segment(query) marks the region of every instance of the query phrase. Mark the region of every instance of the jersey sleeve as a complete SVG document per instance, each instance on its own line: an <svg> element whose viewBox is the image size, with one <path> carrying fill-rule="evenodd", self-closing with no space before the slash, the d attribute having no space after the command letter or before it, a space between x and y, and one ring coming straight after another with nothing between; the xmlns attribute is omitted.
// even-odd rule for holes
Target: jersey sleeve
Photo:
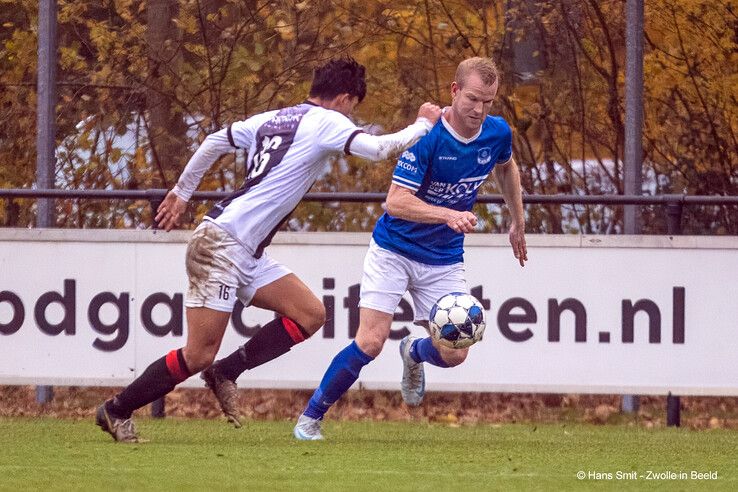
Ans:
<svg viewBox="0 0 738 492"><path fill-rule="evenodd" d="M512 156L512 133L511 129L507 123L503 119L502 138L502 142L500 146L500 152L496 161L496 163L501 164L508 162Z"/></svg>
<svg viewBox="0 0 738 492"><path fill-rule="evenodd" d="M323 115L321 123L318 127L316 138L316 142L323 151L349 154L349 149L351 142L356 135L364 131L355 125L344 115L336 111L330 110L326 110Z"/></svg>
<svg viewBox="0 0 738 492"><path fill-rule="evenodd" d="M431 147L433 142L433 138L436 132L432 132L422 138L415 144L400 155L392 176L392 183L409 189L414 192L418 191L431 164Z"/></svg>
<svg viewBox="0 0 738 492"><path fill-rule="evenodd" d="M236 122L228 126L226 130L227 139L230 145L235 148L248 150L253 142L256 134L259 128L276 114L278 111L269 111L252 116L245 120Z"/></svg>

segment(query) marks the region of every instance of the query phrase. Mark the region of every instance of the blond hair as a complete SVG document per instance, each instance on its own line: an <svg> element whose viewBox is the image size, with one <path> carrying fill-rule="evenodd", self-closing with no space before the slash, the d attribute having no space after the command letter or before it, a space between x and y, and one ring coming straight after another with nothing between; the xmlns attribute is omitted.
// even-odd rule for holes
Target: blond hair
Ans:
<svg viewBox="0 0 738 492"><path fill-rule="evenodd" d="M458 65L455 76L455 80L460 87L463 87L468 75L473 72L477 74L485 85L493 85L498 79L498 73L496 65L491 58L477 57L473 57L464 60Z"/></svg>

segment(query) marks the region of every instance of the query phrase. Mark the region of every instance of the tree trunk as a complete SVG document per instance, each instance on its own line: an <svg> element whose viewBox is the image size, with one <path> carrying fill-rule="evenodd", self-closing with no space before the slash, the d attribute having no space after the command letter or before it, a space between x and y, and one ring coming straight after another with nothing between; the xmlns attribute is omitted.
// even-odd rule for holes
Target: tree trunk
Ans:
<svg viewBox="0 0 738 492"><path fill-rule="evenodd" d="M146 38L148 46L149 64L149 76L147 82L146 100L148 112L147 124L152 163L152 178L151 186L159 188L171 188L185 163L185 159L189 153L185 151L186 139L186 128L181 109L176 102L176 89L179 82L181 59L180 41L181 35L174 22L178 12L178 3L174 0L150 0L147 4L147 27Z"/></svg>

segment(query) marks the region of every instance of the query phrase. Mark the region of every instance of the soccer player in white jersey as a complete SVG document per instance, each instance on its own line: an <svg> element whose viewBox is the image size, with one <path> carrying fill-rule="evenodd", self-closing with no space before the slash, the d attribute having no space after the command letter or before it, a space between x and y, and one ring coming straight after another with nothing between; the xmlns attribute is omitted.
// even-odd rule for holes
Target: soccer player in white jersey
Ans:
<svg viewBox="0 0 738 492"><path fill-rule="evenodd" d="M378 220L364 265L360 294L360 323L355 340L334 358L294 429L295 438L302 440L322 440L321 422L325 413L356 381L362 368L379 355L389 335L394 313L404 293L409 292L414 303L415 322L428 328L429 311L437 299L450 292L469 292L464 275L463 248L464 234L474 230L478 218L471 212L478 189L493 169L512 219L509 235L514 254L522 267L527 259L519 171L512 157L511 130L502 118L488 115L499 85L496 67L491 59L476 57L460 62L451 89L452 103L429 134L401 155L394 172L386 203L386 213ZM424 395L425 382L423 366L424 361L440 367L456 366L465 360L468 350L443 347L431 339L409 336L401 341L400 351L404 366L401 388L404 401L409 405L419 405Z"/></svg>
<svg viewBox="0 0 738 492"><path fill-rule="evenodd" d="M235 379L243 372L282 355L317 331L325 321L325 307L299 278L267 255L264 250L276 232L324 169L328 160L343 153L372 161L380 161L407 148L430 130L440 117L441 108L429 103L421 105L415 122L397 133L380 136L365 134L347 118L366 93L365 68L349 57L332 60L316 69L308 100L295 106L255 115L208 136L189 161L176 185L166 196L158 210L155 220L168 231L176 225L204 174L221 155L237 148L248 149L248 170L244 185L229 197L214 206L194 232L187 247L186 266L189 282L185 305L188 328L186 346L170 352L153 363L125 389L98 407L95 422L117 441L140 442L131 419L133 411L164 396L193 374L203 371L203 378L218 400L229 420L239 427ZM264 325L245 345L212 366L237 298L244 303L274 311L280 316Z"/></svg>

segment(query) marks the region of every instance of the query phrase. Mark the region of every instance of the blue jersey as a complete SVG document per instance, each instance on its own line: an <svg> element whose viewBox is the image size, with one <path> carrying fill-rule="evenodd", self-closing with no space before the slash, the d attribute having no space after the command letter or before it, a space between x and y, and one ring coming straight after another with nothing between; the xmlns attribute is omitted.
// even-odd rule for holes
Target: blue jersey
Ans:
<svg viewBox="0 0 738 492"><path fill-rule="evenodd" d="M512 137L510 128L502 117L487 116L478 134L468 140L459 136L442 117L429 133L401 155L393 174L392 183L412 190L418 198L429 204L461 211L470 211L475 203L478 190L496 164L509 161L512 154ZM423 224L397 218L385 213L378 220L373 233L373 239L381 247L421 263L433 265L446 265L462 262L464 234L455 232L445 224Z"/></svg>

